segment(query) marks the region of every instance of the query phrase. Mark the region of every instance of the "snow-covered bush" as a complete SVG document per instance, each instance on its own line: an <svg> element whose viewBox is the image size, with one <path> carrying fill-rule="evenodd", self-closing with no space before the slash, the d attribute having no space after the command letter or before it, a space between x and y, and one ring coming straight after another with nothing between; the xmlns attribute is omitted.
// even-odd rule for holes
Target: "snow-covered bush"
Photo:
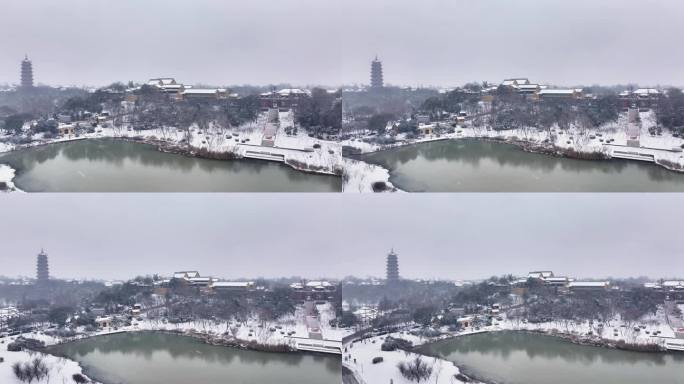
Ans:
<svg viewBox="0 0 684 384"><path fill-rule="evenodd" d="M35 381L39 381L48 376L49 372L49 369L44 361L42 357L36 357L32 361L23 363L17 362L11 367L16 377L21 381L30 383L35 380Z"/></svg>
<svg viewBox="0 0 684 384"><path fill-rule="evenodd" d="M388 188L387 184L383 181L377 181L372 183L372 188L374 192L383 192L387 190Z"/></svg>
<svg viewBox="0 0 684 384"><path fill-rule="evenodd" d="M80 384L89 382L88 381L88 379L83 375L79 373L76 373L72 375L72 379L75 380L73 381Z"/></svg>
<svg viewBox="0 0 684 384"><path fill-rule="evenodd" d="M387 337L381 346L381 351L393 351L397 349L407 350L412 348L412 343L407 340L399 338Z"/></svg>
<svg viewBox="0 0 684 384"><path fill-rule="evenodd" d="M429 379L432 373L433 368L421 359L418 355L415 359L407 363L405 362L400 362L397 366L402 375L407 379L411 381L421 382L421 381Z"/></svg>

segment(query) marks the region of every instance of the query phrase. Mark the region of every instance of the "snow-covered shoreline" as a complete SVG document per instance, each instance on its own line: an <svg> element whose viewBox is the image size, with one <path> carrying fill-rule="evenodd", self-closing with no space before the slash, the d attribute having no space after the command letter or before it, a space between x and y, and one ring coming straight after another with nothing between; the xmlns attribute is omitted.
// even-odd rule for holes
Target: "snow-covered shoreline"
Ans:
<svg viewBox="0 0 684 384"><path fill-rule="evenodd" d="M5 361L0 363L0 382L4 384L24 384L16 378L12 369L12 365L16 363L25 363L37 357L41 357L49 369L47 378L32 382L37 384L60 383L69 383L73 382L73 375L78 374L87 377L81 365L76 361L46 353L30 351L21 351L17 352L8 352L1 355ZM98 382L91 379L91 384L98 384Z"/></svg>
<svg viewBox="0 0 684 384"><path fill-rule="evenodd" d="M456 127L453 132L439 135L433 134L423 136L418 139L406 139L404 134L398 134L396 143L380 145L358 139L342 141L342 145L354 148L357 155L367 155L431 142L470 139L492 141L516 146L524 151L568 158L579 158L589 160L607 160L618 157L618 152L636 151L643 155L652 156L655 164L675 172L684 173L684 156L681 149L684 144L684 138L674 137L671 132L665 131L659 136L651 136L648 129L656 126L655 114L651 111L640 113L641 125L639 129L640 147L628 146L627 122L626 116L622 116L616 121L593 130L571 127L565 131L557 127L544 131L533 127L498 131L485 127ZM362 164L353 164L360 174L354 175L358 183L371 183L382 180L392 186L389 180L391 171L377 164L364 168L365 162L354 156L354 161ZM370 185L357 185L356 188L361 191L373 190ZM633 161L639 160L627 158Z"/></svg>
<svg viewBox="0 0 684 384"><path fill-rule="evenodd" d="M490 325L479 328L468 328L457 331L450 331L445 328L440 329L441 335L434 337L417 336L408 331L413 327L409 325L398 331L382 335L351 340L344 345L343 364L363 383L386 382L392 379L395 384L411 384L403 378L396 367L398 363L421 357L426 361L438 367L442 374L447 373L446 378L433 376L427 381L439 384L453 383L450 378L459 373L465 373L470 378L486 383L482 378L473 377L472 373L463 371L453 363L435 356L417 352L415 348L450 339L481 333L500 332L525 332L560 338L567 342L584 346L617 349L642 353L673 353L664 347L665 340L675 338L675 332L668 323L664 309L660 308L655 314L643 318L637 322L627 322L616 318L604 323L581 321L558 320L532 324L518 319L503 319ZM381 351L380 346L386 337L399 338L410 341L414 347L413 351ZM383 363L372 364L372 358L383 357Z"/></svg>
<svg viewBox="0 0 684 384"><path fill-rule="evenodd" d="M343 186L343 192L354 193L370 193L374 192L373 187L373 183L384 183L386 191L401 191L390 182L390 171L382 166L355 159L345 157L343 160L344 165Z"/></svg>
<svg viewBox="0 0 684 384"><path fill-rule="evenodd" d="M402 376L397 368L397 364L419 358L426 362L434 368L431 376L425 381L441 384L466 383L464 382L486 384L480 381L467 381L456 378L464 374L456 364L447 360L411 351L398 350L390 351L382 351L380 347L386 337L399 338L412 342L414 347L420 346L450 338L485 332L484 330L477 330L468 332L444 334L438 337L427 338L416 336L406 331L395 332L384 335L352 340L345 344L343 356L343 365L352 372L357 380L362 384L387 382L391 379L394 384L411 384L411 382ZM372 359L382 356L382 362L373 364Z"/></svg>
<svg viewBox="0 0 684 384"><path fill-rule="evenodd" d="M0 163L0 183L4 183L5 189L0 189L0 193L5 192L14 192L21 190L17 189L13 181L17 171L8 165Z"/></svg>
<svg viewBox="0 0 684 384"><path fill-rule="evenodd" d="M181 323L171 323L156 319L151 320L146 318L140 321L133 321L131 325L118 327L106 327L93 332L85 332L83 327L79 327L79 333L72 337L63 337L51 336L40 330L23 334L23 337L40 341L47 347L98 337L124 333L149 332L158 332L193 338L207 344L212 345L270 353L317 353L297 349L297 340L309 338L309 330L304 320L306 316L303 308L298 308L295 313L274 321L263 321L253 318L242 321L217 321L200 319ZM64 371L65 375L52 377L62 378L67 382L71 382L71 376L75 373L84 374L85 369L77 362L50 352L49 348L45 351L8 352L0 356L12 355L11 362L26 362L34 354L45 356L46 361L58 368L55 374ZM317 305L320 318L320 332L325 340L341 340L343 330L329 326L328 324L335 311L327 304ZM0 379L1 383L21 384L14 377L10 364L5 364L10 360L6 358L4 363L0 363ZM17 337L3 338L4 343L9 343Z"/></svg>
<svg viewBox="0 0 684 384"><path fill-rule="evenodd" d="M23 150L52 144L91 139L121 139L151 145L163 152L193 157L224 160L254 159L281 163L300 172L330 176L342 177L343 167L340 143L311 137L301 129L295 134L288 134L287 130L295 126L294 119L291 112L281 112L272 145L264 145L266 127L271 123L266 122L266 115L260 115L257 121L248 123L233 129L224 129L217 127L209 127L203 130L195 126L187 130L170 127L165 127L146 130L133 130L126 126L118 127L99 127L94 133L85 133L79 136L70 135L47 139L43 139L41 134L35 135L36 139L30 143L20 144L0 143L0 153Z"/></svg>

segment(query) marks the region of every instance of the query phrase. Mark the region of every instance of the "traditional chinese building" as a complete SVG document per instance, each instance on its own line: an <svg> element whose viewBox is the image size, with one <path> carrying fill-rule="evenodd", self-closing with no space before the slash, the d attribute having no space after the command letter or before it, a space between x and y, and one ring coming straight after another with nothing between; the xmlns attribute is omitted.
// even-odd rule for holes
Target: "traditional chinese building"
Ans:
<svg viewBox="0 0 684 384"><path fill-rule="evenodd" d="M32 63L26 55L25 58L21 63L21 87L26 89L33 88L34 84L33 75Z"/></svg>
<svg viewBox="0 0 684 384"><path fill-rule="evenodd" d="M49 272L48 257L47 253L43 250L37 255L37 267L36 278L37 284L44 284L48 282L49 278Z"/></svg>
<svg viewBox="0 0 684 384"><path fill-rule="evenodd" d="M371 66L371 78L370 76L371 87L376 89L383 88L384 84L383 75L382 62L378 60L377 55L376 58L372 61Z"/></svg>
<svg viewBox="0 0 684 384"><path fill-rule="evenodd" d="M399 279L399 275L398 256L392 249L387 256L386 261L386 278L388 284L397 282Z"/></svg>

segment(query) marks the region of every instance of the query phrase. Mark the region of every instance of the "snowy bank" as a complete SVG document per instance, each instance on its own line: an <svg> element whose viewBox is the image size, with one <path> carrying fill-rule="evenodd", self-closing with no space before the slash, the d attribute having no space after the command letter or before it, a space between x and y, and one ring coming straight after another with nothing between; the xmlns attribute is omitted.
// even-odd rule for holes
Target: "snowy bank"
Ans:
<svg viewBox="0 0 684 384"><path fill-rule="evenodd" d="M452 362L438 358L401 350L383 351L381 346L386 337L396 337L413 341L415 345L420 345L420 341L408 334L398 333L384 336L377 336L356 341L345 344L345 351L343 355L343 365L350 370L361 384L391 383L396 384L410 384L414 383L403 376L398 367L399 363L407 363L419 359L431 368L430 377L424 382L439 384L447 384L464 383L459 368Z"/></svg>
<svg viewBox="0 0 684 384"><path fill-rule="evenodd" d="M8 192L19 191L16 187L13 182L15 175L15 170L11 167L4 164L0 164L0 193L4 192Z"/></svg>
<svg viewBox="0 0 684 384"><path fill-rule="evenodd" d="M152 145L163 151L192 156L216 159L234 159L247 158L279 162L299 171L318 174L341 176L343 169L340 143L311 137L302 129L293 130L295 125L293 112L279 112L279 123L270 123L266 113L260 114L255 121L246 123L237 127L226 128L211 124L201 130L196 124L186 129L169 126L145 130L135 130L127 124L117 127L108 123L92 132L79 135L67 135L45 139L43 134L32 135L30 143L22 144L0 143L0 153L24 149L39 146L78 140L110 138L131 140Z"/></svg>
<svg viewBox="0 0 684 384"><path fill-rule="evenodd" d="M0 383L5 384L25 384L16 377L11 366L16 363L25 363L30 361L37 357L41 357L49 369L48 376L41 380L32 382L36 384L63 383L75 383L72 375L79 374L83 375L83 370L77 362L64 358L37 352L28 351L10 352L5 350L0 352L0 358L4 358L4 362L0 362Z"/></svg>
<svg viewBox="0 0 684 384"><path fill-rule="evenodd" d="M449 133L423 135L417 138L410 138L405 134L401 133L394 136L395 142L388 144L379 144L371 142L377 138L374 134L342 141L342 145L351 149L351 153L364 154L395 149L401 147L436 141L470 139L493 140L518 146L527 151L544 153L550 155L589 159L603 159L618 158L652 162L673 171L684 172L684 138L676 137L668 130L664 129L660 135L650 133L657 126L655 112L640 112L637 128L638 144L634 144L634 127L628 123L626 114L621 114L617 120L592 129L572 125L564 130L556 126L549 129L540 129L533 127L505 130L495 130L488 126L474 127L456 127ZM364 191L372 190L371 184L376 181L388 181L390 176L385 179L383 174L391 172L380 166L365 167L354 162L345 162L345 175L349 174L349 189Z"/></svg>
<svg viewBox="0 0 684 384"><path fill-rule="evenodd" d="M358 193L362 193L375 192L373 185L380 185L383 191L400 191L389 181L390 175L389 171L381 166L364 162L359 160L344 158L343 161L344 166L343 181L343 192Z"/></svg>

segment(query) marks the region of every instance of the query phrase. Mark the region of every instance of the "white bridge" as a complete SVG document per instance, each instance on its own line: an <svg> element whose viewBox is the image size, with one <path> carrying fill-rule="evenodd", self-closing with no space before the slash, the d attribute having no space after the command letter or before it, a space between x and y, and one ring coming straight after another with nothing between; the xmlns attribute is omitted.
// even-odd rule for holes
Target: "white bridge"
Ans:
<svg viewBox="0 0 684 384"><path fill-rule="evenodd" d="M250 158L264 160L274 161L281 162L285 162L285 158L284 154L267 151L250 150L246 150L243 155L246 158Z"/></svg>
<svg viewBox="0 0 684 384"><path fill-rule="evenodd" d="M684 352L684 339L676 338L668 338L666 339L665 340L665 346L667 350L674 351L679 351Z"/></svg>
<svg viewBox="0 0 684 384"><path fill-rule="evenodd" d="M323 340L306 338L292 337L291 339L295 341L295 345L298 350L333 354L342 355L342 342L334 340Z"/></svg>
<svg viewBox="0 0 684 384"><path fill-rule="evenodd" d="M616 158L645 161L650 162L655 162L654 156L652 153L644 152L636 150L620 150L614 149L611 154L611 157Z"/></svg>

